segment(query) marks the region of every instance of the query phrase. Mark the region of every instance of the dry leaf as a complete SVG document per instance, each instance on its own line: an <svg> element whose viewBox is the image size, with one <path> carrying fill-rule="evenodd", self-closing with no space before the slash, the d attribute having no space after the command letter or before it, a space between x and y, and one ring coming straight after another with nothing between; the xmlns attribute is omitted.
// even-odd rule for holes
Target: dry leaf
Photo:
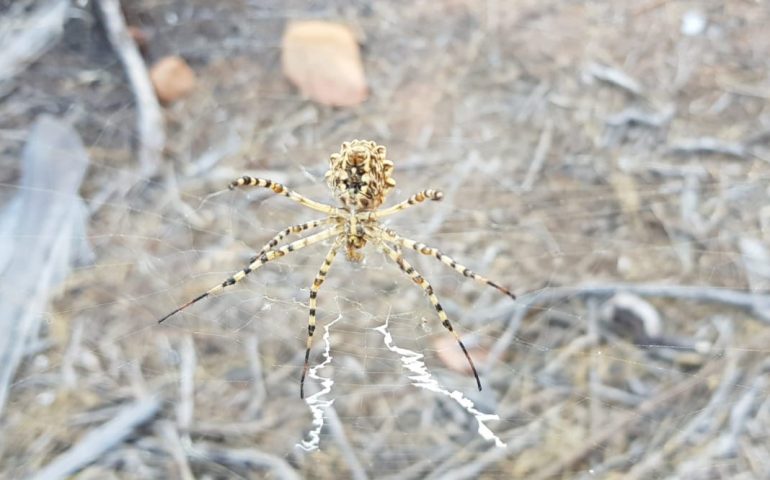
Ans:
<svg viewBox="0 0 770 480"><path fill-rule="evenodd" d="M170 103L190 94L194 89L196 85L196 76L194 72L182 58L178 56L169 56L163 58L154 64L150 71L150 78L160 101L164 103Z"/></svg>
<svg viewBox="0 0 770 480"><path fill-rule="evenodd" d="M439 357L446 367L457 372L468 374L472 372L469 364L463 352L455 339L451 336L441 336L444 338L438 338L433 342L433 346L436 350ZM469 347L468 352L475 364L480 364L486 359L489 353L487 349Z"/></svg>
<svg viewBox="0 0 770 480"><path fill-rule="evenodd" d="M289 22L284 35L282 45L282 61L284 74L296 85L303 94L322 104L334 106L353 106L362 102L369 96L362 64L359 46L351 30L343 25L318 21Z"/></svg>

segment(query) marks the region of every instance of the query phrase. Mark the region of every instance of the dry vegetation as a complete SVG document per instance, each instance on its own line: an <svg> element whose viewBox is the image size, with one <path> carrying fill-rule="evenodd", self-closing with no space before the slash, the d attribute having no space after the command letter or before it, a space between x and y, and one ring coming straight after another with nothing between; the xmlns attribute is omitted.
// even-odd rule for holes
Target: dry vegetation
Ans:
<svg viewBox="0 0 770 480"><path fill-rule="evenodd" d="M136 128L137 116L152 119L153 101L137 107L131 75L105 35L103 15L89 2L78 2L48 53L0 84L0 199L7 201L20 192L21 150L34 119L44 111L70 120L84 140L91 164L79 192L88 207L88 236L95 260L76 268L50 297L38 340L28 343L0 419L0 478L27 478L47 465L43 479L79 470L78 478L676 478L764 478L770 470L769 286L770 278L768 179L770 172L770 10L765 2L648 0L613 2L521 1L371 2L136 1L126 3L126 20L146 33L144 62L179 54L194 69L198 83L192 95L161 108L166 127ZM331 334L335 402L315 454L294 447L311 427L311 415L297 393L304 343L307 290L325 249L300 252L260 271L242 285L158 327L154 320L244 265L250 254L280 228L316 217L285 200L255 190L207 197L244 172L273 178L321 201L329 197L322 180L328 155L351 138L369 138L386 145L396 165L397 200L425 187L444 189L445 201L422 206L393 219L400 232L434 245L520 294L518 303L456 276L428 258L416 260L481 363L484 392L474 392L474 379L449 367L454 350L421 292L373 250L363 266L336 262L318 299L321 323L343 316ZM329 108L302 98L281 73L280 35L289 19L323 19L349 24L361 42L370 98L357 107ZM474 421L447 399L413 387L374 329L389 315L397 343L426 353L428 365L442 385L466 392L480 410L500 414L490 426L509 445L502 450L479 438ZM45 3L29 1L2 8L7 26ZM23 300L3 277L4 302ZM320 362L323 342L317 341L314 358Z"/></svg>

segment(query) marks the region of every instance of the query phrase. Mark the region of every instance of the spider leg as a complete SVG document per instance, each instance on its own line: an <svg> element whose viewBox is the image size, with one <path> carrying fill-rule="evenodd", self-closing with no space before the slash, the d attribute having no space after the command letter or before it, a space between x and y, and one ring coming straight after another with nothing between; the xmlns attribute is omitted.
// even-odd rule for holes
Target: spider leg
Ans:
<svg viewBox="0 0 770 480"><path fill-rule="evenodd" d="M427 199L438 201L443 198L443 193L438 190L427 189L413 195L406 200L388 208L376 211L372 214L373 218L380 218L394 214L422 202Z"/></svg>
<svg viewBox="0 0 770 480"><path fill-rule="evenodd" d="M421 254L434 257L464 276L472 279L480 283L486 284L494 288L515 300L516 296L509 290L459 264L452 258L437 249L424 244L401 236L389 228L378 226L379 230L384 234L385 239L398 245L413 249Z"/></svg>
<svg viewBox="0 0 770 480"><path fill-rule="evenodd" d="M258 253L250 259L250 263L258 259L261 255L277 246L285 237L291 234L298 234L306 230L309 230L331 222L331 217L324 217L324 218L311 221L301 224L299 224L288 227L274 236L270 241L266 243Z"/></svg>
<svg viewBox="0 0 770 480"><path fill-rule="evenodd" d="M275 193L285 196L298 203L312 209L328 214L334 214L338 213L338 209L332 206L317 202L289 189L282 184L266 179L248 176L242 176L231 182L228 187L231 191L237 187L250 186L262 187L271 189Z"/></svg>
<svg viewBox="0 0 770 480"><path fill-rule="evenodd" d="M309 366L309 357L311 349L314 332L316 328L316 318L317 296L319 290L324 281L334 259L340 246L339 238L332 246L328 252L320 269L316 276L310 289L309 302L308 335L306 345L306 351L303 370L300 382L300 396L304 399L304 382Z"/></svg>
<svg viewBox="0 0 770 480"><path fill-rule="evenodd" d="M476 380L479 391L483 390L482 389L480 380L474 364L466 348L453 327L437 298L430 283L409 264L404 257L382 240L381 239L378 243L382 251L392 260L396 263L401 270L411 278L411 280L422 288L428 296L431 303L437 312L442 324L455 338L466 357Z"/></svg>
<svg viewBox="0 0 770 480"><path fill-rule="evenodd" d="M247 267L231 276L221 283L215 286L186 303L180 306L157 321L161 323L170 317L203 299L213 294L220 292L225 288L235 284L252 272L272 260L322 241L340 233L340 227L333 227L326 230L293 242L283 246L276 250L272 250L262 253L262 255L251 261Z"/></svg>

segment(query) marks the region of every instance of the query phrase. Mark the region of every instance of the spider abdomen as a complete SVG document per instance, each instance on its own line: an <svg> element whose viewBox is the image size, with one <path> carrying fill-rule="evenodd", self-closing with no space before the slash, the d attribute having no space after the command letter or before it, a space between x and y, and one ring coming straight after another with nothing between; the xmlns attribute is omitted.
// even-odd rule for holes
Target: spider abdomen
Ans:
<svg viewBox="0 0 770 480"><path fill-rule="evenodd" d="M379 207L396 183L392 176L393 162L386 159L386 148L371 141L359 140L343 143L339 153L332 154L330 158L330 169L325 175L328 185L344 206L356 212L373 210Z"/></svg>

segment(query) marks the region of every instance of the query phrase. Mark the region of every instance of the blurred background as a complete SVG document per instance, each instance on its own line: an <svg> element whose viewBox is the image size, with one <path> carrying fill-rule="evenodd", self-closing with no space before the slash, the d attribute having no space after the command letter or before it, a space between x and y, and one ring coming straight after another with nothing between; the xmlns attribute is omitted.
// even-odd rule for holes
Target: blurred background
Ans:
<svg viewBox="0 0 770 480"><path fill-rule="evenodd" d="M322 2L117 0L26 0L0 3L0 403L0 477L5 478L460 478L766 478L770 469L770 362L770 276L768 183L770 154L770 7L762 1L566 1ZM157 319L236 272L275 232L318 215L264 189L226 191L227 183L243 173L277 180L318 201L335 202L323 180L329 155L356 137L387 145L397 183L389 205L425 188L443 189L443 202L426 202L386 222L404 236L426 242L517 293L517 302L465 278L433 259L403 252L431 284L477 363L484 389L479 392L461 354L420 289L372 247L361 265L337 258L319 295L319 326L311 360L323 362L327 327L330 362L316 373L332 381L315 452L297 447L318 425L299 391L306 330L308 289L327 249L310 247L265 266L241 283L158 325ZM413 386L409 371L376 329L386 323L396 345L420 354L440 387L464 394L480 412L500 417L483 422L506 446L482 438L477 420L452 397ZM325 388L318 380L307 380L308 396Z"/></svg>

